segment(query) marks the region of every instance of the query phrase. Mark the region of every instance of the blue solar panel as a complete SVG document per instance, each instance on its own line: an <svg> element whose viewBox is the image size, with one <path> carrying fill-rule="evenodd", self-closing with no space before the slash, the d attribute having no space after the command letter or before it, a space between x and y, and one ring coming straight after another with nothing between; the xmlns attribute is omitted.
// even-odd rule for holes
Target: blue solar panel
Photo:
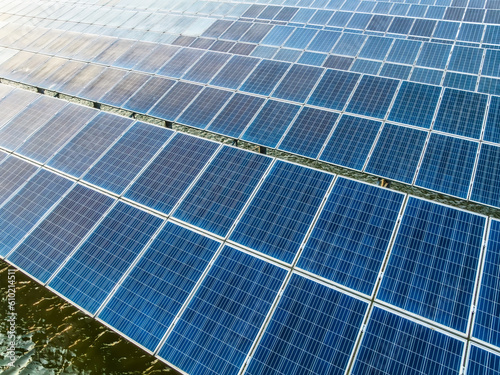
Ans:
<svg viewBox="0 0 500 375"><path fill-rule="evenodd" d="M187 125L203 129L209 124L214 116L215 116L228 100L232 93L233 92L206 87L192 103L189 107L186 108L182 114L177 120L177 122Z"/></svg>
<svg viewBox="0 0 500 375"><path fill-rule="evenodd" d="M99 100L101 103L117 107L121 107L150 77L146 74L131 72L122 79L114 86Z"/></svg>
<svg viewBox="0 0 500 375"><path fill-rule="evenodd" d="M218 144L202 139L182 134L176 134L154 160L134 183L125 193L125 197L146 206L166 214L170 212L188 187L218 148Z"/></svg>
<svg viewBox="0 0 500 375"><path fill-rule="evenodd" d="M307 374L344 374L367 308L366 303L295 274L289 282L260 343L245 373L252 374Z"/></svg>
<svg viewBox="0 0 500 375"><path fill-rule="evenodd" d="M125 71L109 67L102 71L94 80L85 82L83 89L78 92L75 96L88 100L97 102L114 86L126 75Z"/></svg>
<svg viewBox="0 0 500 375"><path fill-rule="evenodd" d="M475 91L477 81L477 77L472 75L451 72L447 72L442 86L447 87L454 88L462 90Z"/></svg>
<svg viewBox="0 0 500 375"><path fill-rule="evenodd" d="M463 198L467 197L477 151L478 147L477 143L462 139L454 138L438 134L432 134L426 149L416 182L416 185L433 190L456 196Z"/></svg>
<svg viewBox="0 0 500 375"><path fill-rule="evenodd" d="M491 96L491 99L488 116L485 127L484 136L484 140L497 143L500 143L500 97Z"/></svg>
<svg viewBox="0 0 500 375"><path fill-rule="evenodd" d="M198 94L202 90L203 86L201 86L183 82L177 82L156 104L148 113L149 115L169 121L174 121Z"/></svg>
<svg viewBox="0 0 500 375"><path fill-rule="evenodd" d="M350 112L367 116L371 116L380 118L384 118L398 85L398 81L390 79L370 76L363 76L346 110ZM377 92L377 96L373 94Z"/></svg>
<svg viewBox="0 0 500 375"><path fill-rule="evenodd" d="M134 66L134 70L136 70L151 73L156 73L164 63L170 59L180 48L176 46L170 45L158 44L156 48L149 54L147 55Z"/></svg>
<svg viewBox="0 0 500 375"><path fill-rule="evenodd" d="M330 52L333 47L339 38L341 33L332 31L320 30L318 33L308 46L307 50L321 52L326 52L326 53Z"/></svg>
<svg viewBox="0 0 500 375"><path fill-rule="evenodd" d="M266 60L262 60L246 80L241 87L241 90L266 96L270 94L278 82L285 73L290 65L289 63Z"/></svg>
<svg viewBox="0 0 500 375"><path fill-rule="evenodd" d="M470 199L479 202L500 208L500 189L498 188L500 185L500 176L498 173L500 166L500 147L498 147L483 143L482 144L476 171L473 188Z"/></svg>
<svg viewBox="0 0 500 375"><path fill-rule="evenodd" d="M366 172L411 184L413 180L427 136L427 132L421 131L414 129L398 126L386 123L377 142L366 168Z"/></svg>
<svg viewBox="0 0 500 375"><path fill-rule="evenodd" d="M209 125L207 130L226 135L231 137L238 138L249 122L261 107L265 100L261 98L238 93L236 93L229 101L225 107Z"/></svg>
<svg viewBox="0 0 500 375"><path fill-rule="evenodd" d="M338 114L308 107L304 107L279 146L279 149L316 159L327 137L338 118Z"/></svg>
<svg viewBox="0 0 500 375"><path fill-rule="evenodd" d="M9 261L21 268L26 272L45 283L101 217L114 201L105 195L85 187L78 185L72 189L54 209L20 245L8 257Z"/></svg>
<svg viewBox="0 0 500 375"><path fill-rule="evenodd" d="M487 95L446 88L444 93L436 119L434 129L450 133L479 139L486 110L487 99Z"/></svg>
<svg viewBox="0 0 500 375"><path fill-rule="evenodd" d="M344 33L339 40L333 49L332 53L340 55L344 55L353 57L357 55L364 42L367 37L364 35L360 35L349 33Z"/></svg>
<svg viewBox="0 0 500 375"><path fill-rule="evenodd" d="M417 61L417 65L425 67L435 68L440 69L444 69L450 54L451 46L449 45L437 43L424 43L420 53Z"/></svg>
<svg viewBox="0 0 500 375"><path fill-rule="evenodd" d="M369 36L361 51L357 57L372 59L377 60L384 60L385 57L390 48L392 43L392 39L383 37L375 36Z"/></svg>
<svg viewBox="0 0 500 375"><path fill-rule="evenodd" d="M15 117L8 123L0 129L0 146L10 150L14 150L20 146L26 139L38 129L45 124L62 108L67 104L65 101L59 100L46 96L42 96L30 105L23 111Z"/></svg>
<svg viewBox="0 0 500 375"><path fill-rule="evenodd" d="M42 163L46 162L55 153L69 140L73 137L96 115L98 111L94 109L74 104L68 104L45 125L31 135L31 137L16 151L20 154Z"/></svg>
<svg viewBox="0 0 500 375"><path fill-rule="evenodd" d="M226 146L217 155L174 213L174 217L213 233L225 237L248 199L273 159L261 155L255 154Z"/></svg>
<svg viewBox="0 0 500 375"><path fill-rule="evenodd" d="M303 49L307 47L307 46L315 36L318 30L307 28L297 28L289 37L284 44L285 47L297 49Z"/></svg>
<svg viewBox="0 0 500 375"><path fill-rule="evenodd" d="M233 56L227 63L212 80L210 83L212 85L224 87L232 89L237 89L245 79L248 75L254 68L260 60L259 59L243 56Z"/></svg>
<svg viewBox="0 0 500 375"><path fill-rule="evenodd" d="M105 70L105 67L103 66L91 64L87 64L73 77L56 89L62 93L70 95L76 95L87 85L91 82Z"/></svg>
<svg viewBox="0 0 500 375"><path fill-rule="evenodd" d="M13 248L32 228L42 216L46 214L52 205L58 201L71 186L73 182L50 172L45 170L41 170L30 178L26 184L0 208L0 256L6 256Z"/></svg>
<svg viewBox="0 0 500 375"><path fill-rule="evenodd" d="M166 76L174 78L178 78L182 77L189 68L194 65L197 60L206 52L202 50L196 49L183 48L176 53L170 60L157 71L158 75Z"/></svg>
<svg viewBox="0 0 500 375"><path fill-rule="evenodd" d="M81 131L62 148L54 157L49 160L48 165L63 172L76 177L80 177L119 136L125 132L134 120L107 113L101 112Z"/></svg>
<svg viewBox="0 0 500 375"><path fill-rule="evenodd" d="M353 169L362 170L366 159L374 142L381 125L381 123L376 121L344 115L340 120L331 137L320 156L320 160L344 166Z"/></svg>
<svg viewBox="0 0 500 375"><path fill-rule="evenodd" d="M476 48L456 46L454 49L449 62L448 67L449 70L462 72L474 74L478 74L480 69L483 52L483 49Z"/></svg>
<svg viewBox="0 0 500 375"><path fill-rule="evenodd" d="M470 351L467 366L467 375L479 374L486 375L494 375L500 373L500 356L497 354L480 348L474 345L470 345Z"/></svg>
<svg viewBox="0 0 500 375"><path fill-rule="evenodd" d="M272 28L274 26L270 25L263 24L257 23L255 23L242 37L240 40L244 42L255 43L259 43L267 34Z"/></svg>
<svg viewBox="0 0 500 375"><path fill-rule="evenodd" d="M500 304L500 296L498 292L498 286L500 278L500 270L498 266L500 259L500 222L496 220L491 220L488 241L483 269L478 301L473 332L473 336L488 343L496 346L500 346L500 332L499 328L500 322L500 318L498 311Z"/></svg>
<svg viewBox="0 0 500 375"><path fill-rule="evenodd" d="M40 97L40 95L33 92L19 89L15 89L8 94L4 97L0 99L0 113L3 115L0 119L0 129L13 118L21 112L25 110L28 105Z"/></svg>
<svg viewBox="0 0 500 375"><path fill-rule="evenodd" d="M83 180L103 188L117 194L121 194L139 172L149 161L173 133L171 130L139 122L136 122L133 127L126 132L99 160L83 177Z"/></svg>
<svg viewBox="0 0 500 375"><path fill-rule="evenodd" d="M196 374L233 374L237 373L250 349L287 273L285 270L259 259L226 246L222 250L220 254L170 335L160 350L158 355L187 373Z"/></svg>
<svg viewBox="0 0 500 375"><path fill-rule="evenodd" d="M379 291L377 298L394 305L462 332L466 332L470 312L485 223L485 217L411 197L408 201Z"/></svg>
<svg viewBox="0 0 500 375"><path fill-rule="evenodd" d="M500 77L500 50L487 49L483 65L481 72L481 75L484 75L496 77Z"/></svg>
<svg viewBox="0 0 500 375"><path fill-rule="evenodd" d="M378 72L382 64L381 62L369 60L359 59L360 58L356 59L350 70L356 72L370 74L377 75Z"/></svg>
<svg viewBox="0 0 500 375"><path fill-rule="evenodd" d="M198 61L183 77L184 79L196 82L205 83L209 82L212 78L222 67L226 62L229 59L230 55L217 52L208 52L201 57Z"/></svg>
<svg viewBox="0 0 500 375"><path fill-rule="evenodd" d="M294 27L284 26L275 26L267 35L263 40L262 44L266 45L277 46L281 46L287 39L294 30Z"/></svg>
<svg viewBox="0 0 500 375"><path fill-rule="evenodd" d="M254 249L288 263L292 262L324 196L334 176L318 171L280 161L277 161L232 233L230 239L250 248Z"/></svg>
<svg viewBox="0 0 500 375"><path fill-rule="evenodd" d="M96 63L100 63L104 65L112 65L115 60L116 60L130 50L133 46L135 42L131 40L125 39L117 39L112 45L107 48L93 59L92 62Z"/></svg>
<svg viewBox="0 0 500 375"><path fill-rule="evenodd" d="M49 286L62 295L91 313L95 313L112 289L135 259L162 223L161 219L122 202L118 202L116 206L108 213L104 219L78 249L50 282Z"/></svg>
<svg viewBox="0 0 500 375"><path fill-rule="evenodd" d="M5 158L0 160L0 174L2 177L0 180L0 206L4 204L10 196L30 178L34 174L37 169L37 167L16 157L2 153Z"/></svg>
<svg viewBox="0 0 500 375"><path fill-rule="evenodd" d="M147 250L99 315L101 319L148 349L154 351L163 336L186 300L219 246L218 242L169 222L164 227Z"/></svg>
<svg viewBox="0 0 500 375"><path fill-rule="evenodd" d="M135 112L144 114L148 112L165 93L174 85L175 81L159 77L153 76L133 95L122 105L122 108Z"/></svg>
<svg viewBox="0 0 500 375"><path fill-rule="evenodd" d="M440 96L441 91L440 87L408 82L403 82L396 98L388 119L392 121L396 121L405 124L413 125L425 128L430 128L435 110Z"/></svg>
<svg viewBox="0 0 500 375"><path fill-rule="evenodd" d="M308 101L309 104L333 109L338 110L342 110L347 102L347 101L357 82L360 75L358 74L344 72L333 70L327 70L312 94Z"/></svg>
<svg viewBox="0 0 500 375"><path fill-rule="evenodd" d="M275 90L272 95L274 97L299 102L304 102L315 85L318 79L324 70L325 69L320 68L296 64L295 63L283 79L282 83Z"/></svg>
<svg viewBox="0 0 500 375"><path fill-rule="evenodd" d="M440 85L443 75L443 70L438 70L422 68L414 67L411 77L411 81L425 83L435 85Z"/></svg>
<svg viewBox="0 0 500 375"><path fill-rule="evenodd" d="M262 109L249 126L241 138L246 141L255 143L269 147L275 147L278 143L299 110L300 106L288 103L272 100L268 100Z"/></svg>
<svg viewBox="0 0 500 375"><path fill-rule="evenodd" d="M318 219L299 260L297 266L338 283L368 295L372 294L376 282L404 199L404 195L340 177L336 182L332 191Z"/></svg>
<svg viewBox="0 0 500 375"><path fill-rule="evenodd" d="M460 373L464 342L444 334L431 328L426 327L384 310L375 307L372 313L355 362L352 373L357 375L366 374L432 374L451 375Z"/></svg>

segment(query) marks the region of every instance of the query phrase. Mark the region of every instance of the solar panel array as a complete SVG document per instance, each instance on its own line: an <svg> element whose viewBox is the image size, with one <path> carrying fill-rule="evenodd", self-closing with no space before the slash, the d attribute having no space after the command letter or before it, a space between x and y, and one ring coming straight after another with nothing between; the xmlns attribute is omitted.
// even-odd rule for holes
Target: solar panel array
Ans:
<svg viewBox="0 0 500 375"><path fill-rule="evenodd" d="M0 84L0 256L81 309L180 371L196 374L411 373L497 373L500 369L499 271L500 223L495 219L131 119ZM0 1L0 78L150 116L487 205L500 208L498 168L500 161L500 5L494 0L428 0L393 2L349 0L281 0L264 2L120 0L111 2L65 1L37 3Z"/></svg>

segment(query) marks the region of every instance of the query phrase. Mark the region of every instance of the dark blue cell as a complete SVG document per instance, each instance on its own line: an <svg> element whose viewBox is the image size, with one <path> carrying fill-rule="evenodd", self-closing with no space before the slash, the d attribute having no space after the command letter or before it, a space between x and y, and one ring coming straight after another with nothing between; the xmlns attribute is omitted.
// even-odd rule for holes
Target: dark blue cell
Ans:
<svg viewBox="0 0 500 375"><path fill-rule="evenodd" d="M218 148L217 144L207 140L178 133L173 138L125 193L125 197L162 213L169 214L188 187Z"/></svg>
<svg viewBox="0 0 500 375"><path fill-rule="evenodd" d="M488 375L494 375L500 373L500 356L496 353L480 348L474 345L470 345L470 350L467 367L467 375L479 374Z"/></svg>
<svg viewBox="0 0 500 375"><path fill-rule="evenodd" d="M500 143L500 97L492 96L491 99L488 116L486 123L484 134L484 140L497 143Z"/></svg>
<svg viewBox="0 0 500 375"><path fill-rule="evenodd" d="M481 72L481 75L491 76L496 77L500 77L500 50L487 49L483 65Z"/></svg>
<svg viewBox="0 0 500 375"><path fill-rule="evenodd" d="M206 87L194 101L186 108L182 114L177 120L179 123L203 129L208 125L213 118L228 100L232 93L233 92Z"/></svg>
<svg viewBox="0 0 500 375"><path fill-rule="evenodd" d="M334 70L327 70L308 100L308 104L338 110L342 110L344 107L360 76L359 74L343 72Z"/></svg>
<svg viewBox="0 0 500 375"><path fill-rule="evenodd" d="M405 210L378 293L376 298L461 332L466 332L470 313L486 218L478 215L428 201L410 197Z"/></svg>
<svg viewBox="0 0 500 375"><path fill-rule="evenodd" d="M474 74L478 74L481 64L483 50L479 48L463 47L459 46L455 46L452 53L450 61L448 65L448 70L456 71Z"/></svg>
<svg viewBox="0 0 500 375"><path fill-rule="evenodd" d="M424 43L416 64L419 66L434 68L439 69L444 69L448 60L451 50L451 45L444 44L438 43Z"/></svg>
<svg viewBox="0 0 500 375"><path fill-rule="evenodd" d="M498 173L500 166L500 147L498 147L483 143L481 149L477 165L472 193L470 199L482 203L500 208L500 174Z"/></svg>
<svg viewBox="0 0 500 375"><path fill-rule="evenodd" d="M202 90L203 86L201 86L183 82L177 82L156 104L148 113L149 115L169 121L174 121L183 111L198 94Z"/></svg>
<svg viewBox="0 0 500 375"><path fill-rule="evenodd" d="M270 94L278 82L287 70L290 64L288 63L266 60L262 60L260 64L255 69L246 80L241 87L241 90L266 96Z"/></svg>
<svg viewBox="0 0 500 375"><path fill-rule="evenodd" d="M466 74L457 73L451 72L447 72L442 86L447 87L454 88L462 90L475 91L477 80L477 76Z"/></svg>
<svg viewBox="0 0 500 375"><path fill-rule="evenodd" d="M287 100L294 101L301 103L306 100L321 74L323 73L324 69L320 68L302 65L298 64L294 64L284 77L283 80L273 93L271 96Z"/></svg>
<svg viewBox="0 0 500 375"><path fill-rule="evenodd" d="M387 57L387 61L392 62L406 64L413 64L417 56L421 46L421 42L409 40L401 39L396 39Z"/></svg>
<svg viewBox="0 0 500 375"><path fill-rule="evenodd" d="M354 169L361 170L364 165L382 123L376 121L344 115L340 120L320 157L320 160Z"/></svg>

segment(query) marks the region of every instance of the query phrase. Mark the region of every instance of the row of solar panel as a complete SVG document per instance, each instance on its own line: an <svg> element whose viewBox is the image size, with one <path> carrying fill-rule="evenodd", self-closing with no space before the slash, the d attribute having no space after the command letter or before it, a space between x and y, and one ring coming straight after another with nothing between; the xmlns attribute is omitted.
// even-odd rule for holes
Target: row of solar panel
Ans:
<svg viewBox="0 0 500 375"><path fill-rule="evenodd" d="M289 252L303 241L334 176L276 160L222 249L220 242L153 215L12 156L3 155L0 214L3 257L71 301L151 351L160 347L159 356L188 373L235 373L242 366L277 295L284 286L287 270L229 246L233 240L284 260L298 258ZM407 203L377 296L379 300L463 333L467 333L487 218L411 197ZM323 373L345 371L367 311L368 303L294 273L285 289L272 318L247 368L250 374L289 368L288 373L299 373L305 368ZM371 295L403 204L404 195L340 177L332 188L296 266L366 294ZM426 372L459 371L465 342L378 307L374 307L354 367L354 373L364 373L370 368L414 366ZM187 193L172 217L194 217L214 219L215 224L234 219L259 179L273 162L268 157L224 146ZM495 346L499 345L496 284L500 277L497 265L500 254L500 222L492 220L491 224L473 336ZM142 172L136 183L144 177L142 190L154 187L159 191L186 188L185 179L197 174L178 151L186 150L186 142L194 145L186 154L198 149L212 155L217 146L208 141L177 133L165 147L182 139L184 143L173 153L180 158L155 159L155 173ZM138 165L133 156L144 141L134 138L123 142L129 153L104 157L120 172ZM498 370L498 355L474 347L473 365ZM381 342L399 352L400 357L379 348ZM161 181L153 182L169 167L172 172ZM322 344L313 344L319 335L330 336ZM156 131L171 137L170 130L149 126ZM401 346L401 337L412 342L415 346ZM433 361L436 355L449 360Z"/></svg>
<svg viewBox="0 0 500 375"><path fill-rule="evenodd" d="M84 64L59 59L56 63L64 66L47 80L35 71L26 78L22 78L29 70L30 64L20 60L21 75L5 74L6 77L87 99L203 129L266 146L358 170L364 170L370 173L452 195L499 207L500 197L496 190L498 179L494 173L499 147L484 143L478 156L479 144L472 141L435 134L431 135L427 145L428 132L387 123L382 127L382 122L335 113L299 105L206 87L159 77L154 77L91 65L80 68ZM389 120L429 129L435 115L433 129L475 138L483 137L486 141L500 143L500 132L498 128L498 97L490 98L488 120L484 121L488 98L484 95L445 89L437 114L435 109L440 99L441 87L404 82L400 88L389 116ZM358 80L360 81L347 107L347 111L380 118L385 117L398 85L397 81L368 76L361 78L355 74L331 70L325 73L309 99L309 103L342 111ZM304 86L312 87L316 82L297 64L288 74L299 78L283 82L276 91L308 97ZM244 67L236 56L229 79L241 80L241 74ZM257 70L252 74L264 85L272 81L265 75L265 70ZM42 72L52 72L53 65L41 60ZM67 71L79 73L67 81ZM380 94L374 98L365 93L374 91ZM3 108L7 108L12 100L7 97ZM3 144L11 150L19 145ZM475 160L478 160L473 182ZM457 159L452 150L460 153ZM471 182L475 185L469 194ZM416 180L417 168L422 161ZM294 97L300 102L306 99Z"/></svg>

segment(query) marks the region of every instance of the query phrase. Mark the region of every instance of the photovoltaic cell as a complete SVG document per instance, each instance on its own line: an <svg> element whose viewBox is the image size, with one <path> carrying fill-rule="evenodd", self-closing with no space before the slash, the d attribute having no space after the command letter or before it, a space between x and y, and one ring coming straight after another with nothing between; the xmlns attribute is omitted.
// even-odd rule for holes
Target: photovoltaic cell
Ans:
<svg viewBox="0 0 500 375"><path fill-rule="evenodd" d="M130 72L108 91L106 93L100 100L101 103L117 107L121 107L150 77L144 74L132 72Z"/></svg>
<svg viewBox="0 0 500 375"><path fill-rule="evenodd" d="M444 334L440 332L376 307L372 313L354 365L352 373L358 375L371 373L432 374L452 375L460 372L464 342Z"/></svg>
<svg viewBox="0 0 500 375"><path fill-rule="evenodd" d="M131 40L125 39L117 39L115 42L105 49L100 54L93 58L92 62L107 65L113 65L114 61L115 61L130 50L131 50L136 42Z"/></svg>
<svg viewBox="0 0 500 375"><path fill-rule="evenodd" d="M116 194L121 194L134 178L169 138L174 133L170 130L147 124L140 122L136 122L99 160L83 177L83 180L103 188Z"/></svg>
<svg viewBox="0 0 500 375"><path fill-rule="evenodd" d="M160 77L153 76L128 99L122 106L124 109L143 114L147 113L156 103L175 83L175 81Z"/></svg>
<svg viewBox="0 0 500 375"><path fill-rule="evenodd" d="M210 158L218 148L218 144L202 139L178 133L172 139L126 192L125 197L146 206L168 215L172 209L181 197L187 188L203 168Z"/></svg>
<svg viewBox="0 0 500 375"><path fill-rule="evenodd" d="M40 170L10 199L0 208L0 256L4 256L11 251L16 244L28 233L40 218L45 215L52 205L58 201L71 186L73 182L48 171L44 170Z"/></svg>
<svg viewBox="0 0 500 375"><path fill-rule="evenodd" d="M229 59L230 55L217 52L208 52L203 55L183 77L183 79L201 83L205 83L209 82L212 78L226 62Z"/></svg>
<svg viewBox="0 0 500 375"><path fill-rule="evenodd" d="M44 81L40 83L40 87L46 88L47 90L60 91L60 88L64 85L78 73L81 72L79 71L87 65L82 62L69 60L60 68L47 77Z"/></svg>
<svg viewBox="0 0 500 375"><path fill-rule="evenodd" d="M335 54L348 56L352 57L356 56L361 48L365 41L366 37L365 35L360 35L349 33L344 33L339 40L331 52Z"/></svg>
<svg viewBox="0 0 500 375"><path fill-rule="evenodd" d="M83 85L83 89L76 94L77 97L97 102L113 87L126 75L125 71L109 67L103 70L94 80L87 84Z"/></svg>
<svg viewBox="0 0 500 375"><path fill-rule="evenodd" d="M101 217L112 204L114 199L78 184L62 200L54 209L20 245L8 256L9 261L21 268L42 282L45 283Z"/></svg>
<svg viewBox="0 0 500 375"><path fill-rule="evenodd" d="M328 108L338 110L342 110L346 103L357 82L360 75L359 74L343 72L334 70L327 70L311 95L308 101L309 104Z"/></svg>
<svg viewBox="0 0 500 375"><path fill-rule="evenodd" d="M225 146L216 156L174 213L174 217L213 233L225 237L245 204L273 159L260 155Z"/></svg>
<svg viewBox="0 0 500 375"><path fill-rule="evenodd" d="M238 138L249 122L261 107L265 100L261 98L239 93L236 93L229 101L228 103L210 124L206 130L226 135L231 137Z"/></svg>
<svg viewBox="0 0 500 375"><path fill-rule="evenodd" d="M196 49L183 48L176 53L170 60L157 71L157 75L161 75L176 78L182 77L185 72L206 52L202 50Z"/></svg>
<svg viewBox="0 0 500 375"><path fill-rule="evenodd" d="M430 128L435 110L440 96L441 89L440 87L408 82L403 82L397 96L388 118L389 120L425 128Z"/></svg>
<svg viewBox="0 0 500 375"><path fill-rule="evenodd" d="M500 143L500 97L492 96L491 99L488 116L485 127L484 136L484 140L497 143Z"/></svg>
<svg viewBox="0 0 500 375"><path fill-rule="evenodd" d="M15 150L38 129L45 124L61 109L68 103L62 100L58 100L48 96L42 96L29 105L8 123L4 127L0 128L0 146L10 150Z"/></svg>
<svg viewBox="0 0 500 375"><path fill-rule="evenodd" d="M272 95L274 97L301 103L306 100L321 74L323 73L324 69L320 68L296 64L295 63L285 76L281 84L275 90Z"/></svg>
<svg viewBox="0 0 500 375"><path fill-rule="evenodd" d="M164 95L148 113L149 115L169 121L174 121L196 96L204 86L201 86L183 82L177 82L169 91L166 95Z"/></svg>
<svg viewBox="0 0 500 375"><path fill-rule="evenodd" d="M73 77L66 82L58 88L59 92L69 95L76 96L82 89L84 87L88 85L96 79L106 68L103 66L91 64L87 64Z"/></svg>
<svg viewBox="0 0 500 375"><path fill-rule="evenodd" d="M170 60L180 48L176 46L159 44L150 54L145 56L142 60L138 61L134 67L134 70L151 73L156 73L166 62Z"/></svg>
<svg viewBox="0 0 500 375"><path fill-rule="evenodd" d="M3 177L0 180L0 206L4 204L10 196L32 176L38 168L36 166L16 157L2 153L0 159L0 175Z"/></svg>
<svg viewBox="0 0 500 375"><path fill-rule="evenodd" d="M416 58L421 46L421 42L409 40L401 39L396 39L387 57L387 61L398 63L407 64L413 64Z"/></svg>
<svg viewBox="0 0 500 375"><path fill-rule="evenodd" d="M466 332L472 300L485 223L485 217L411 197L408 201L378 294L377 298L384 301L459 331Z"/></svg>
<svg viewBox="0 0 500 375"><path fill-rule="evenodd" d="M49 160L48 165L51 167L78 178L93 164L120 135L124 133L133 122L133 120L104 112L100 112L95 118L60 150L54 157Z"/></svg>
<svg viewBox="0 0 500 375"><path fill-rule="evenodd" d="M259 59L243 56L233 56L227 63L212 80L210 83L212 85L224 87L232 89L237 89L257 64L259 61Z"/></svg>
<svg viewBox="0 0 500 375"><path fill-rule="evenodd" d="M207 86L192 103L182 114L176 121L183 124L203 129L208 125L213 118L224 105L232 94L232 92L208 87Z"/></svg>
<svg viewBox="0 0 500 375"><path fill-rule="evenodd" d="M262 60L259 64L242 85L241 90L266 96L270 94L278 82L287 70L290 64L288 63L266 60Z"/></svg>
<svg viewBox="0 0 500 375"><path fill-rule="evenodd" d="M109 212L103 220L56 275L49 284L50 287L84 309L91 313L95 313L112 289L135 259L162 223L161 219L122 202L118 202L116 206Z"/></svg>
<svg viewBox="0 0 500 375"><path fill-rule="evenodd" d="M113 62L113 66L122 68L129 69L133 68L144 56L148 56L154 49L157 45L153 43L142 42L138 42L126 52L120 56L117 60Z"/></svg>
<svg viewBox="0 0 500 375"><path fill-rule="evenodd" d="M324 196L333 178L330 174L283 162L278 160L274 165L232 233L230 239L243 245L288 263L292 262Z"/></svg>
<svg viewBox="0 0 500 375"><path fill-rule="evenodd" d="M413 180L427 136L427 132L421 131L414 129L398 126L386 123L382 131L366 168L366 172L411 184Z"/></svg>
<svg viewBox="0 0 500 375"><path fill-rule="evenodd" d="M436 43L424 43L418 58L417 63L418 66L428 67L433 68L440 69L444 69L450 55L451 50L451 46L446 44Z"/></svg>
<svg viewBox="0 0 500 375"><path fill-rule="evenodd" d="M478 48L455 46L452 53L448 67L449 70L462 72L474 74L478 74L480 68L483 52L483 50Z"/></svg>
<svg viewBox="0 0 500 375"><path fill-rule="evenodd" d="M289 282L247 370L247 374L279 373L284 374L344 374L367 308L366 303L298 275L294 274Z"/></svg>
<svg viewBox="0 0 500 375"><path fill-rule="evenodd" d="M300 106L288 103L281 102L273 100L268 100L262 109L250 125L241 138L246 141L255 143L269 147L275 147L300 108Z"/></svg>
<svg viewBox="0 0 500 375"><path fill-rule="evenodd" d="M297 266L338 283L368 295L372 294L376 282L404 199L404 195L340 177L336 182L320 215L299 260Z"/></svg>
<svg viewBox="0 0 500 375"><path fill-rule="evenodd" d="M473 332L474 337L496 346L500 346L500 331L498 328L500 324L500 317L497 312L500 305L500 297L498 293L498 284L500 280L500 270L498 266L500 259L500 222L496 220L491 220L488 241L481 282Z"/></svg>
<svg viewBox="0 0 500 375"><path fill-rule="evenodd" d="M44 163L59 149L76 134L96 115L98 111L94 109L74 104L68 104L52 118L46 125L41 127L38 131L34 132L31 136L17 151L20 154L42 163Z"/></svg>
<svg viewBox="0 0 500 375"><path fill-rule="evenodd" d="M220 254L178 322L157 355L188 373L219 374L236 374L241 366L257 335L286 275L286 271L283 269L247 254L226 246L222 250Z"/></svg>
<svg viewBox="0 0 500 375"><path fill-rule="evenodd" d="M0 119L0 129L13 118L20 113L25 110L28 105L37 99L40 98L40 94L36 94L32 92L19 89L15 89L8 93L4 98L0 99L0 113L3 115Z"/></svg>
<svg viewBox="0 0 500 375"><path fill-rule="evenodd" d="M346 110L350 112L367 116L371 116L380 118L384 118L398 85L398 81L390 79L370 76L363 76ZM373 94L377 92L377 96Z"/></svg>
<svg viewBox="0 0 500 375"><path fill-rule="evenodd" d="M282 150L316 159L321 149L321 148L335 123L338 117L338 114L308 107L304 107L281 143L278 148Z"/></svg>
<svg viewBox="0 0 500 375"><path fill-rule="evenodd" d="M500 356L494 353L480 348L474 345L470 345L470 352L467 367L467 375L477 374L492 375L500 371Z"/></svg>
<svg viewBox="0 0 500 375"><path fill-rule="evenodd" d="M487 99L487 95L446 88L444 93L436 119L434 129L450 133L479 139L486 110Z"/></svg>
<svg viewBox="0 0 500 375"><path fill-rule="evenodd" d="M353 169L362 170L363 166L382 123L376 121L344 115L340 120L331 137L320 156L320 160L344 166Z"/></svg>
<svg viewBox="0 0 500 375"><path fill-rule="evenodd" d="M500 185L500 177L497 171L500 169L500 147L498 147L483 143L481 149L477 166L472 193L470 199L479 202L500 208L500 192L498 188Z"/></svg>
<svg viewBox="0 0 500 375"><path fill-rule="evenodd" d="M101 319L148 349L154 351L215 253L220 243L169 222L164 227L147 250L99 315Z"/></svg>

